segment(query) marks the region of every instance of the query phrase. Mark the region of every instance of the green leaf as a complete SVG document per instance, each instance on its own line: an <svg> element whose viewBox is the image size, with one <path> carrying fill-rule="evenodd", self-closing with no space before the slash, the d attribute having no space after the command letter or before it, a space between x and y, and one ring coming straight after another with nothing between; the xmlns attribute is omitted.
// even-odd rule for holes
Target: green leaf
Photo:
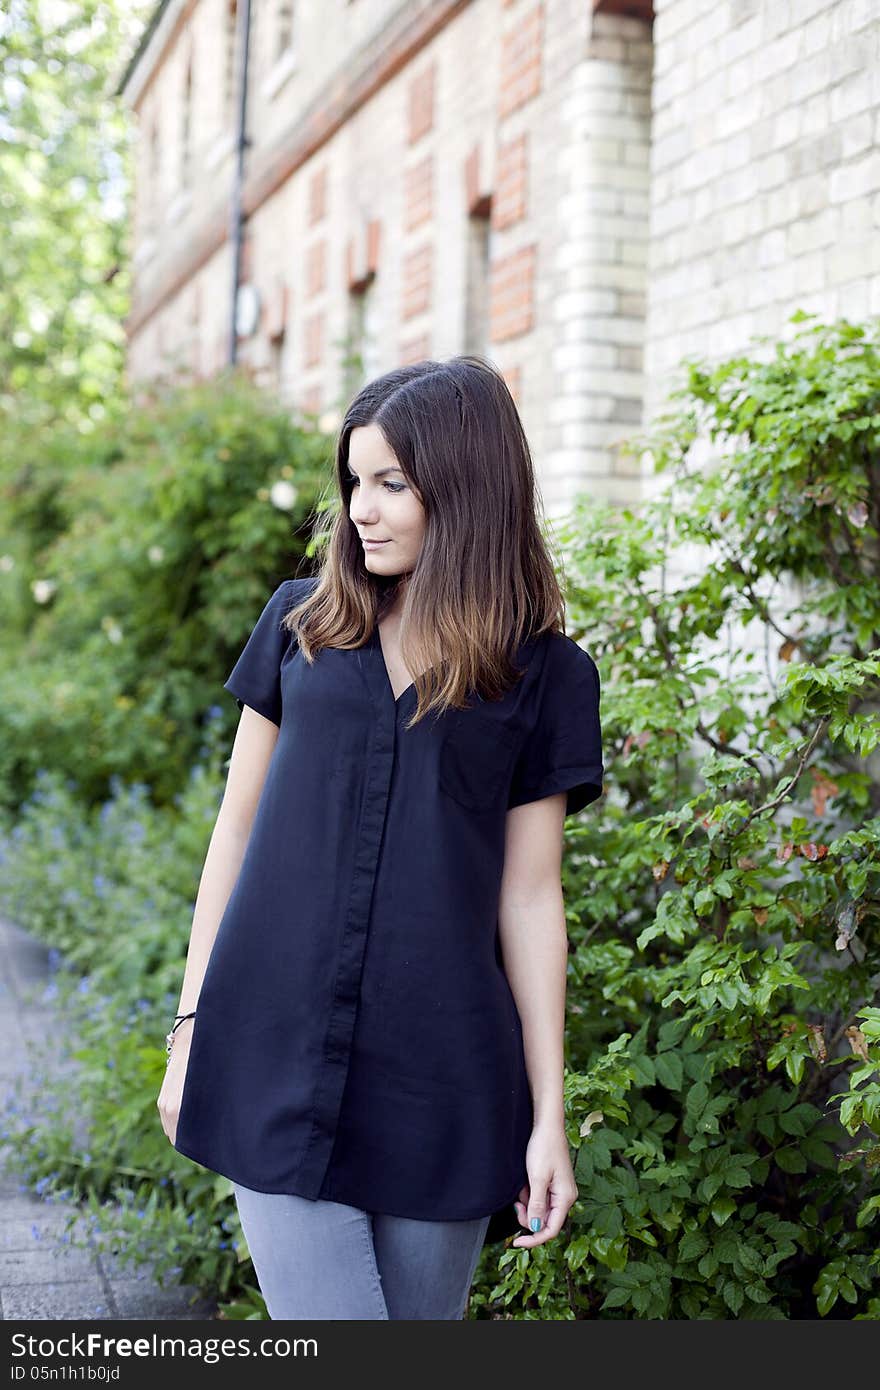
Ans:
<svg viewBox="0 0 880 1390"><path fill-rule="evenodd" d="M622 1307L629 1303L631 1298L631 1294L629 1290L622 1288L612 1288L606 1296L601 1306L602 1310L609 1308Z"/></svg>
<svg viewBox="0 0 880 1390"><path fill-rule="evenodd" d="M707 1251L709 1246L708 1240L702 1231L695 1230L686 1233L680 1240L678 1250L679 1257L683 1260L688 1261L696 1259Z"/></svg>
<svg viewBox="0 0 880 1390"><path fill-rule="evenodd" d="M805 1172L807 1168L807 1163L802 1153L794 1147L778 1148L774 1154L774 1159L777 1165L785 1172L794 1174Z"/></svg>
<svg viewBox="0 0 880 1390"><path fill-rule="evenodd" d="M683 1067L681 1057L675 1052L666 1052L655 1055L654 1064L657 1080L670 1091L680 1091L683 1081Z"/></svg>
<svg viewBox="0 0 880 1390"><path fill-rule="evenodd" d="M711 1204L710 1211L713 1219L718 1226L723 1226L736 1210L736 1203L731 1197L718 1197Z"/></svg>

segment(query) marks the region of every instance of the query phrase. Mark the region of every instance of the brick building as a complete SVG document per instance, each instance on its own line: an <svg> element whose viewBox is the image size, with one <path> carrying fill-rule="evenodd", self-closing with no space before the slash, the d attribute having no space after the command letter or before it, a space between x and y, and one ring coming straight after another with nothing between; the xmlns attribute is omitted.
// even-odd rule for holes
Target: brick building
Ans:
<svg viewBox="0 0 880 1390"><path fill-rule="evenodd" d="M715 358L741 349L755 332L779 336L795 308L857 318L880 313L880 9L870 0L581 0L250 0L237 356L296 410L336 413L362 380L402 362L468 350L486 354L502 369L517 399L535 456L548 513L559 512L582 487L625 504L640 494L639 464L618 454L614 443L653 417L684 354ZM234 287L234 220L243 17L234 0L161 0L118 86L137 116L133 231L134 298L127 326L132 380L185 371L207 376L229 360Z"/></svg>

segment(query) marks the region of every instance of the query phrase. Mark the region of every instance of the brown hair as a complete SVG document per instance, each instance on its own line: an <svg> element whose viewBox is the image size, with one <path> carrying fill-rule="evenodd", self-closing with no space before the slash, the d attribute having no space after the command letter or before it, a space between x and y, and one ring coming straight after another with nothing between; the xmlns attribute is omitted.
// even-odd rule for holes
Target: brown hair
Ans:
<svg viewBox="0 0 880 1390"><path fill-rule="evenodd" d="M350 519L349 440L353 428L376 424L425 510L425 532L417 562L406 580L400 627L401 654L408 670L419 673L413 681L418 700L410 726L431 711L463 706L471 688L485 699L498 699L520 676L512 658L517 644L548 630L564 631L564 602L538 518L542 508L528 444L516 406L501 373L477 355L458 355L445 362L426 360L397 368L367 383L349 404L338 433L334 482L342 503L330 527L316 587L285 619L309 662L325 645L345 649L361 647L399 592L402 576L378 576L366 571L358 531Z"/></svg>

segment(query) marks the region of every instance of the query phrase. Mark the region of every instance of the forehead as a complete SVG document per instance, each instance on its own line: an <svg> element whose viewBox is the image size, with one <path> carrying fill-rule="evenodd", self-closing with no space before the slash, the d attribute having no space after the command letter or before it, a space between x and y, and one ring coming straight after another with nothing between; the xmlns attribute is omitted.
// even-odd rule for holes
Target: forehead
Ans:
<svg viewBox="0 0 880 1390"><path fill-rule="evenodd" d="M358 470L364 469L370 470L394 468L400 471L400 464L377 425L357 426L349 435L349 463Z"/></svg>

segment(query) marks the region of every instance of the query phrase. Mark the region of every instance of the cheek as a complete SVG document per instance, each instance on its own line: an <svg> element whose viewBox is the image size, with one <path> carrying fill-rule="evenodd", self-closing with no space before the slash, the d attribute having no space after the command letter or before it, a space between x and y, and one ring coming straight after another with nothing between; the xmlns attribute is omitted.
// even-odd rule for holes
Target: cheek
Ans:
<svg viewBox="0 0 880 1390"><path fill-rule="evenodd" d="M401 523L409 536L417 539L424 531L424 514L420 503L410 496L406 500L406 504L401 511Z"/></svg>

